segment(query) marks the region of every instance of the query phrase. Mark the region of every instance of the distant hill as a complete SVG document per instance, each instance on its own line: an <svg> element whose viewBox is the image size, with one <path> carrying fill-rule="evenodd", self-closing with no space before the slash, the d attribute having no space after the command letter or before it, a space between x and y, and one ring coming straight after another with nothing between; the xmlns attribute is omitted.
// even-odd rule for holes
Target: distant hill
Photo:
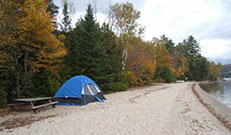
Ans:
<svg viewBox="0 0 231 135"><path fill-rule="evenodd" d="M231 67L231 64L225 64L227 65L222 65L225 67Z"/></svg>
<svg viewBox="0 0 231 135"><path fill-rule="evenodd" d="M225 64L227 65L223 65L223 70L221 72L221 77L226 78L231 78L231 64Z"/></svg>
<svg viewBox="0 0 231 135"><path fill-rule="evenodd" d="M224 69L223 67L223 71L227 72L230 71L231 71L231 64L226 64L228 65L223 65Z"/></svg>

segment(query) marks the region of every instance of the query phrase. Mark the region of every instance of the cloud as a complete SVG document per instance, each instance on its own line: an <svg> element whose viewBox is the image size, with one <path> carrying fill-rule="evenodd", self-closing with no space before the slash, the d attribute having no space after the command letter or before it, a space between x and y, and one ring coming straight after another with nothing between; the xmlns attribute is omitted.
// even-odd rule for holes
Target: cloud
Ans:
<svg viewBox="0 0 231 135"><path fill-rule="evenodd" d="M158 37L163 34L165 34L172 38L177 42L181 41L183 39L189 35L195 35L197 39L202 40L206 38L214 38L218 37L220 38L224 38L224 35L228 35L226 37L231 34L231 22L226 20L231 20L231 14L229 14L224 7L224 4L219 1L215 0L212 2L204 0L192 0L194 1L176 0L173 1L169 0L147 0L141 11L141 17L142 23L146 25L147 29L146 30L145 39L150 40L154 36Z"/></svg>
<svg viewBox="0 0 231 135"><path fill-rule="evenodd" d="M85 11L88 4L92 4L92 6L95 6L96 4L97 11L102 13L106 13L110 4L121 3L128 2L133 3L134 7L137 9L141 9L144 3L144 1L138 0L125 0L127 1L121 0L68 0L68 2L70 2L74 5L76 13L77 14ZM60 11L62 11L62 0L54 0L54 3L58 6L60 7Z"/></svg>
<svg viewBox="0 0 231 135"><path fill-rule="evenodd" d="M87 12L82 12L75 14L72 18L73 22L72 20L72 27L74 28L76 23L80 18L84 18L84 17L86 13ZM96 16L97 23L98 21L101 26L103 23L104 21L105 23L106 17L105 15L101 13L97 13Z"/></svg>
<svg viewBox="0 0 231 135"><path fill-rule="evenodd" d="M175 41L176 44L189 36L189 35L193 35L197 39L200 44L202 48L202 55L206 56L211 60L219 61L227 63L227 62L231 62L231 55L228 53L231 52L231 20L231 8L226 5L231 5L231 1L221 0L194 0L190 1L186 0L160 0L146 0L142 10L141 11L141 22L146 26L145 39L150 41L154 37L160 37L160 35L164 34Z"/></svg>
<svg viewBox="0 0 231 135"><path fill-rule="evenodd" d="M144 35L144 40L150 40L154 37L159 37L164 34L174 41L176 44L186 38L190 35L194 36L200 44L202 48L202 54L210 59L218 61L231 61L231 57L228 56L228 49L230 52L231 38L231 11L230 4L231 6L231 1L227 0L161 0L128 0L128 2L131 2L137 10L141 11L141 17L139 22L146 27ZM96 2L97 7L97 19L101 23L105 20L108 9L108 5L113 4L117 2L121 3L125 1L121 0L73 0L76 9L76 13L73 18L73 22L75 23L79 17L84 15L87 5L87 4ZM63 7L61 5L61 0L53 0L59 7ZM61 8L60 9L61 14Z"/></svg>
<svg viewBox="0 0 231 135"><path fill-rule="evenodd" d="M230 56L231 48L231 40L214 39L205 39L207 40L203 40L200 44L201 44L202 54L206 57L207 57L211 60L213 60L217 62L219 61L222 62L231 62L231 54Z"/></svg>

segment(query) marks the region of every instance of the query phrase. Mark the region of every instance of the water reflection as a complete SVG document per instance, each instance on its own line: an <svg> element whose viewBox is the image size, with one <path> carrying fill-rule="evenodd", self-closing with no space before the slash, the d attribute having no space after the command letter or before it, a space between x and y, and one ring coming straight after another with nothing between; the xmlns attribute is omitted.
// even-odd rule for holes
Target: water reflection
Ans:
<svg viewBox="0 0 231 135"><path fill-rule="evenodd" d="M222 103L226 105L231 108L231 81L220 81L222 82L211 83L207 84L209 83L200 83L201 88L203 89L217 99Z"/></svg>

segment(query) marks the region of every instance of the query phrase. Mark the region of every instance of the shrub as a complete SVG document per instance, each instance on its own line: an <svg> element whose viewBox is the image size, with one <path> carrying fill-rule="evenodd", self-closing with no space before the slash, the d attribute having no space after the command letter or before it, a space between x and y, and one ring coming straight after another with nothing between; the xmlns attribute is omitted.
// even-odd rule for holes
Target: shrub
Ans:
<svg viewBox="0 0 231 135"><path fill-rule="evenodd" d="M163 79L165 83L169 83L174 82L176 81L175 77L172 71L170 70L169 69L167 66L164 66L160 72L159 77L159 78Z"/></svg>
<svg viewBox="0 0 231 135"><path fill-rule="evenodd" d="M125 75L128 82L130 86L141 86L145 85L146 81L144 81L140 78L136 76L134 72L130 71L126 71L128 72L125 72Z"/></svg>

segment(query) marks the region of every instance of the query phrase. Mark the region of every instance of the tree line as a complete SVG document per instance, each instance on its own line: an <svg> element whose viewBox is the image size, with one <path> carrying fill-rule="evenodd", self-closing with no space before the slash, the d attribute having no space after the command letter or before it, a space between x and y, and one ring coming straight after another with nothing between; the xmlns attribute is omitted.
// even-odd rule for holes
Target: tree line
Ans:
<svg viewBox="0 0 231 135"><path fill-rule="evenodd" d="M0 2L0 46L1 50L0 55L0 85L0 105L5 105L12 102L16 98L38 97L53 96L64 82L76 75L85 75L93 79L101 88L103 92L121 91L133 86L137 86L148 85L154 82L162 82L169 83L174 82L178 79L183 80L195 81L210 80L215 81L222 69L221 63L216 64L208 61L205 57L201 55L199 44L193 36L190 36L181 42L176 44L169 38L163 35L159 38L154 37L151 41L146 41L141 38L145 29L138 22L140 15L140 11L136 10L131 2L117 3L109 6L108 20L101 25L97 22L94 10L90 4L87 7L84 17L79 18L73 29L71 25L72 20L68 1L63 1L63 17L60 24L55 19L58 13L58 7L54 4L52 0L5 0Z"/></svg>

